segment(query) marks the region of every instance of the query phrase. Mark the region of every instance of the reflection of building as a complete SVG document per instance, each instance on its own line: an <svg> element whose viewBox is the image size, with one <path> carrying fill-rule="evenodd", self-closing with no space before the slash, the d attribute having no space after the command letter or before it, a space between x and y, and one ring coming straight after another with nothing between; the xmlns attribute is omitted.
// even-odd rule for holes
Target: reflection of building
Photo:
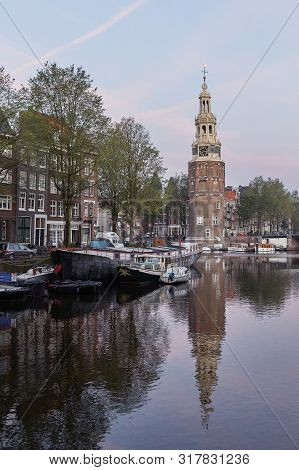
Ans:
<svg viewBox="0 0 299 470"><path fill-rule="evenodd" d="M189 195L189 238L199 241L208 242L215 242L224 237L224 198L225 176L225 164L221 157L221 144L217 137L216 130L216 118L212 112L211 107L211 96L207 88L204 70L204 82L202 86L202 91L199 97L200 107L199 113L195 119L196 131L196 137L192 145L192 159L189 163L188 175Z"/></svg>
<svg viewBox="0 0 299 470"><path fill-rule="evenodd" d="M51 315L44 308L28 309L18 315L15 329L0 330L0 392L1 396L0 417L0 448L74 448L95 448L99 446L117 410L127 413L142 403L152 383L157 380L160 366L168 347L167 327L158 315L150 315L155 309L156 304L151 305L146 296L138 301L119 306L112 292L94 312L95 303L70 299L52 300L49 305ZM34 403L22 421L21 418L33 399ZM59 301L61 305L59 316Z"/></svg>
<svg viewBox="0 0 299 470"><path fill-rule="evenodd" d="M198 267L202 273L202 277L197 285L190 292L189 321L189 330L193 345L193 353L196 359L196 371L195 375L200 392L200 399L203 425L207 427L210 413L213 411L212 400L212 394L218 382L218 378L217 374L219 361L221 357L221 344L225 335L225 274L222 258L210 258L198 264Z"/></svg>

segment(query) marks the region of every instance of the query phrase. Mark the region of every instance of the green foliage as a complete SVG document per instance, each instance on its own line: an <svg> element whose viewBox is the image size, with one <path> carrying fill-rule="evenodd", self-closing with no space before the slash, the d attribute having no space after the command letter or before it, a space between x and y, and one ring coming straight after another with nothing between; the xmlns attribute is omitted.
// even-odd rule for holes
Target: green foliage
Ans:
<svg viewBox="0 0 299 470"><path fill-rule="evenodd" d="M29 82L28 87L22 90L23 99L29 110L22 114L21 123L21 135L22 143L30 151L44 148L48 155L48 166L50 175L54 180L55 185L61 196L64 206L65 220L66 224L65 239L66 244L69 244L71 208L76 197L80 195L84 190L96 184L94 180L98 164L98 158L97 149L107 130L108 119L104 115L102 98L93 87L91 77L80 67L60 67L56 64L46 63Z"/></svg>
<svg viewBox="0 0 299 470"><path fill-rule="evenodd" d="M22 102L20 98L20 94L16 91L13 85L13 81L8 73L6 73L3 67L0 67L0 184L6 177L8 172L14 168L22 156L13 151L13 148L18 138L19 130L19 123L18 116Z"/></svg>
<svg viewBox="0 0 299 470"><path fill-rule="evenodd" d="M252 220L255 220L259 234L262 234L262 225L264 221L269 221L270 227L270 231L278 231L284 228L288 225L288 219L292 216L293 206L291 194L286 189L281 181L277 179L273 179L269 178L265 180L260 176L253 179L245 190L241 193L239 207L239 215L240 219L245 224Z"/></svg>

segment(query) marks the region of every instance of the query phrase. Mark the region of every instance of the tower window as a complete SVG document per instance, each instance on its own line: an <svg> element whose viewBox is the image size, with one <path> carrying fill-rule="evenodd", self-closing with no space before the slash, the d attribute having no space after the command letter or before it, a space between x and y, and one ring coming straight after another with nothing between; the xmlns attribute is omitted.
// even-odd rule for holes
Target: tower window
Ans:
<svg viewBox="0 0 299 470"><path fill-rule="evenodd" d="M204 124L202 127L203 134L206 134L206 127Z"/></svg>
<svg viewBox="0 0 299 470"><path fill-rule="evenodd" d="M212 134L212 127L213 126L209 125L209 134Z"/></svg>
<svg viewBox="0 0 299 470"><path fill-rule="evenodd" d="M205 112L205 101L203 101L203 112Z"/></svg>
<svg viewBox="0 0 299 470"><path fill-rule="evenodd" d="M207 101L207 112L209 113L210 112L209 107L209 101Z"/></svg>

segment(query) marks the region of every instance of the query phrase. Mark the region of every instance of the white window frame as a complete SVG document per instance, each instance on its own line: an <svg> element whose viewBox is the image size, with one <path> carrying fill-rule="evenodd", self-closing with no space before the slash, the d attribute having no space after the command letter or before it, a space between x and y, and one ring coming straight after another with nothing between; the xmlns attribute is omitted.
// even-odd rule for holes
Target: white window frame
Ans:
<svg viewBox="0 0 299 470"><path fill-rule="evenodd" d="M45 191L46 189L46 175L42 173L40 174L39 175L38 189L41 191ZM41 185L41 181L43 182Z"/></svg>
<svg viewBox="0 0 299 470"><path fill-rule="evenodd" d="M37 185L37 177L36 173L29 173L29 189L36 189Z"/></svg>
<svg viewBox="0 0 299 470"><path fill-rule="evenodd" d="M36 203L36 197L35 193L29 193L28 200L28 210L31 211L35 211ZM31 207L31 203L32 201L34 202L33 207Z"/></svg>
<svg viewBox="0 0 299 470"><path fill-rule="evenodd" d="M50 194L57 194L58 190L57 192L57 188L55 184L54 178L50 178Z"/></svg>
<svg viewBox="0 0 299 470"><path fill-rule="evenodd" d="M55 200L51 200L50 203L50 216L53 217L57 217L57 201Z"/></svg>
<svg viewBox="0 0 299 470"><path fill-rule="evenodd" d="M26 205L27 195L26 191L21 191L19 194L19 210L22 211L26 210Z"/></svg>
<svg viewBox="0 0 299 470"><path fill-rule="evenodd" d="M204 225L204 220L203 216L197 216L196 220L197 218L197 225Z"/></svg>
<svg viewBox="0 0 299 470"><path fill-rule="evenodd" d="M27 188L28 180L28 175L27 171L23 170L22 169L19 173L19 184L21 188Z"/></svg>
<svg viewBox="0 0 299 470"><path fill-rule="evenodd" d="M37 201L37 211L40 212L44 212L45 210L45 195L43 194L38 194Z"/></svg>
<svg viewBox="0 0 299 470"><path fill-rule="evenodd" d="M88 219L89 217L89 203L88 201L84 201L84 219Z"/></svg>
<svg viewBox="0 0 299 470"><path fill-rule="evenodd" d="M61 201L57 201L57 216L60 217L64 217L64 213L63 202Z"/></svg>
<svg viewBox="0 0 299 470"><path fill-rule="evenodd" d="M9 195L0 195L0 210L7 210L7 211L12 209L12 197Z"/></svg>
<svg viewBox="0 0 299 470"><path fill-rule="evenodd" d="M72 218L79 218L79 213L80 205L77 201L76 203L74 203L72 210Z"/></svg>

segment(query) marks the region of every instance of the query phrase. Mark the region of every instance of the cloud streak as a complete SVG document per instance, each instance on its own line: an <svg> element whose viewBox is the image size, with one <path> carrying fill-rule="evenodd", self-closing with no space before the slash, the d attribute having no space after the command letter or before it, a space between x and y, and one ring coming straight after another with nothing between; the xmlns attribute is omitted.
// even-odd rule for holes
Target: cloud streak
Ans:
<svg viewBox="0 0 299 470"><path fill-rule="evenodd" d="M100 35L106 32L112 27L119 22L124 19L137 9L144 5L149 0L137 0L118 11L117 13L94 29L75 39L52 49L47 52L40 57L41 61L44 62L50 58L58 55L73 47L84 43L95 37ZM36 59L21 65L17 70L16 68L15 73L20 72L39 64L39 61Z"/></svg>

